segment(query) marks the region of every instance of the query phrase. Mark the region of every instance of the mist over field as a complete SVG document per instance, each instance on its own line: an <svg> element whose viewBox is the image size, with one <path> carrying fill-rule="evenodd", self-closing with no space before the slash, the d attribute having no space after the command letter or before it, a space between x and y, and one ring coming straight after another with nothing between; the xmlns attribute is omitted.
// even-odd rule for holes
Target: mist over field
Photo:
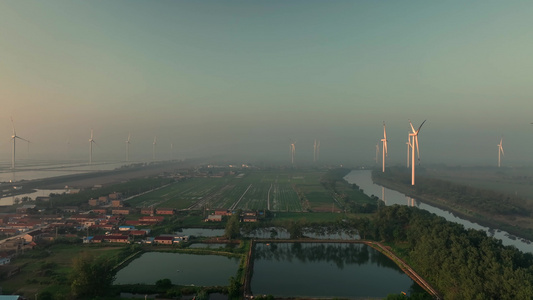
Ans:
<svg viewBox="0 0 533 300"><path fill-rule="evenodd" d="M419 135L421 164L436 164L497 166L498 142L502 137L505 154L501 165L510 167L533 166L532 71L533 41L531 37L533 3L471 1L467 3L307 1L237 1L177 2L113 1L109 2L3 1L0 5L1 46L0 91L0 164L9 165L12 153L12 117L17 135L32 142L17 141L17 160L24 162L40 160L88 160L90 131L94 129L93 161L125 161L125 142L131 134L130 161L145 161L205 157L254 162L290 163L289 143L295 140L295 165L312 164L314 139L321 141L319 162L327 164L373 164L383 133L382 121L386 121L388 144L388 165L405 164L409 119L416 128L427 119Z"/></svg>

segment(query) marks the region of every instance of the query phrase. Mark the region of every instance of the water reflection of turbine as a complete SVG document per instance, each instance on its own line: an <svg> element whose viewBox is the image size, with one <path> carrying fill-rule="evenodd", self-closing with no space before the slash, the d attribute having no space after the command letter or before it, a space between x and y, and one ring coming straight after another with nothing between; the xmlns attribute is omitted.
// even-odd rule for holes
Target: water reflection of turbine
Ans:
<svg viewBox="0 0 533 300"><path fill-rule="evenodd" d="M411 197L406 197L407 202L407 206L414 207L415 205L415 199Z"/></svg>
<svg viewBox="0 0 533 300"><path fill-rule="evenodd" d="M382 199L386 206L386 204L387 204L385 196L385 189L386 188L382 187Z"/></svg>

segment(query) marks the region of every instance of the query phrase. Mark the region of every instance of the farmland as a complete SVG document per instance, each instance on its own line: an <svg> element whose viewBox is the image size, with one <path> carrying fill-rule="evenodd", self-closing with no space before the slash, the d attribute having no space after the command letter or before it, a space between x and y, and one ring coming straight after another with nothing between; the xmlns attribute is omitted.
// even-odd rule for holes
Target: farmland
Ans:
<svg viewBox="0 0 533 300"><path fill-rule="evenodd" d="M133 207L146 207L150 206L174 208L179 210L202 209L223 209L264 210L290 212L319 211L340 211L340 205L329 190L321 184L321 178L327 171L309 170L285 170L267 171L251 170L216 178L202 177L197 177L173 183L161 188L134 198L127 202Z"/></svg>

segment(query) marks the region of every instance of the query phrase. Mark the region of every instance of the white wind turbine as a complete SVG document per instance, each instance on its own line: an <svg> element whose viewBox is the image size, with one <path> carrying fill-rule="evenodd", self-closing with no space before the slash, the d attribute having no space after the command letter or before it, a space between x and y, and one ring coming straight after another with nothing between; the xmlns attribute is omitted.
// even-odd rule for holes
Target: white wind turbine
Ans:
<svg viewBox="0 0 533 300"><path fill-rule="evenodd" d="M125 140L126 148L126 161L129 161L129 148L131 136L131 134L128 134L128 137L126 141Z"/></svg>
<svg viewBox="0 0 533 300"><path fill-rule="evenodd" d="M291 163L293 165L294 165L295 149L295 142L291 142L290 147Z"/></svg>
<svg viewBox="0 0 533 300"><path fill-rule="evenodd" d="M412 158L411 162L412 170L412 185L415 185L415 162L414 164L415 158L415 144L416 146L416 151L418 155L418 160L420 160L419 157L419 152L418 135L421 128L426 121L425 119L417 130L415 130L410 120L409 121L412 131L412 133L409 133L409 138L410 138L412 142L411 146L412 152Z"/></svg>
<svg viewBox="0 0 533 300"><path fill-rule="evenodd" d="M153 159L155 162L156 154L156 150L157 138L158 137L154 136L153 147Z"/></svg>
<svg viewBox="0 0 533 300"><path fill-rule="evenodd" d="M318 161L319 157L319 153L320 141L317 141L315 138L314 143L314 145L313 150L314 148L313 155L313 161L316 162Z"/></svg>
<svg viewBox="0 0 533 300"><path fill-rule="evenodd" d="M382 140L381 138L383 151L382 156L383 156L382 161L382 172L385 172L385 159L388 153L387 152L387 144L386 129L385 122L383 122L384 132L384 136Z"/></svg>
<svg viewBox="0 0 533 300"><path fill-rule="evenodd" d="M15 165L16 147L16 139L19 139L25 141L29 143L29 140L27 140L16 135L13 119L11 118L13 133L11 138L13 143L12 152L12 164L11 168L14 169L15 169Z"/></svg>
<svg viewBox="0 0 533 300"><path fill-rule="evenodd" d="M497 145L498 147L498 167L502 166L501 165L501 155L505 156L504 155L504 152L502 144L503 142L503 138L499 141L501 142Z"/></svg>
<svg viewBox="0 0 533 300"><path fill-rule="evenodd" d="M93 143L96 144L95 139L94 141L93 130L91 127L91 133L89 141L89 151L90 149L89 158L89 164L92 164L92 155Z"/></svg>

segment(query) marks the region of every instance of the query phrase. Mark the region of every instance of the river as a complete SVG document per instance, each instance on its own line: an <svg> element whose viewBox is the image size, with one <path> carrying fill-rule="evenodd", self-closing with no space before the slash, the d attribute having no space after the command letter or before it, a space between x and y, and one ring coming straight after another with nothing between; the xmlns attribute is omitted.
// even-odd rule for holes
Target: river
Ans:
<svg viewBox="0 0 533 300"><path fill-rule="evenodd" d="M377 196L384 201L386 205L392 205L396 204L401 205L415 206L428 211L444 218L449 221L461 224L468 229L483 230L489 235L501 240L504 245L511 245L524 252L533 253L533 245L526 240L522 240L513 236L506 232L498 229L492 229L459 217L453 213L430 205L419 201L394 190L389 189L373 183L370 170L354 170L344 177L347 182L351 184L355 183L363 190L365 194Z"/></svg>

